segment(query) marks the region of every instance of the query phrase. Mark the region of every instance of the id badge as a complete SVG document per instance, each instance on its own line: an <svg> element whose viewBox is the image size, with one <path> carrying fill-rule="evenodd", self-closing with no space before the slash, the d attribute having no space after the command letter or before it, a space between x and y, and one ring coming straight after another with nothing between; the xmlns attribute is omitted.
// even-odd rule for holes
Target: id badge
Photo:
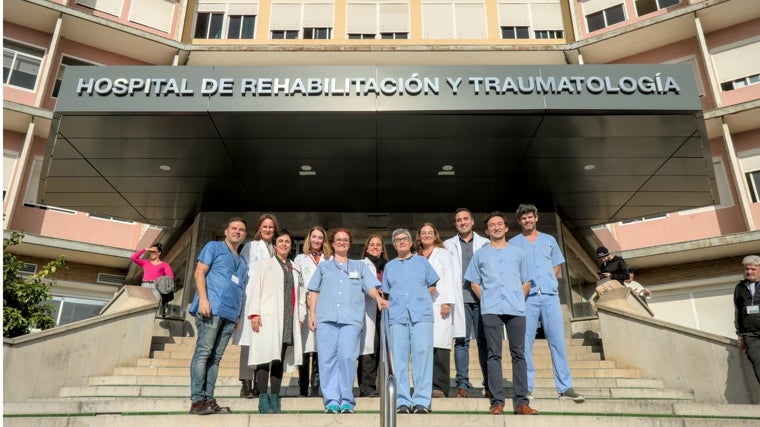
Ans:
<svg viewBox="0 0 760 427"><path fill-rule="evenodd" d="M349 279L359 279L360 277L360 275L358 271L354 270L349 273Z"/></svg>
<svg viewBox="0 0 760 427"><path fill-rule="evenodd" d="M232 275L231 280L234 284L238 284L240 283L240 279L236 275Z"/></svg>
<svg viewBox="0 0 760 427"><path fill-rule="evenodd" d="M756 305L750 305L752 306L747 306L747 314L760 314L760 306Z"/></svg>

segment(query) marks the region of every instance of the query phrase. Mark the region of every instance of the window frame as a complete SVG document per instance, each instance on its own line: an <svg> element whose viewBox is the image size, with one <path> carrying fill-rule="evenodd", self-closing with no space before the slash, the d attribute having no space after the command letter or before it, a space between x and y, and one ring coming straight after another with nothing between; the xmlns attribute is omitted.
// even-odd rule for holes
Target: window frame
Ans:
<svg viewBox="0 0 760 427"><path fill-rule="evenodd" d="M300 30L270 30L270 40L290 40L299 39L300 34ZM279 33L282 33L282 37L275 37L275 35L279 35ZM293 35L295 37L289 37Z"/></svg>
<svg viewBox="0 0 760 427"><path fill-rule="evenodd" d="M501 38L507 40L523 40L530 39L530 26L501 26L500 29L501 34ZM514 37L506 37L510 34L505 33L510 30L512 30Z"/></svg>
<svg viewBox="0 0 760 427"><path fill-rule="evenodd" d="M332 27L303 27L303 40L328 40L332 39Z"/></svg>
<svg viewBox="0 0 760 427"><path fill-rule="evenodd" d="M225 19L226 13L223 11L206 11L202 12L196 12L195 19L194 39L205 40L221 40L224 33L225 35ZM207 15L208 17L205 24L205 28L203 32L204 36L199 36L198 31L199 19L201 15ZM215 23L213 20L219 16L220 21L216 22L219 26L219 37L209 37L210 33Z"/></svg>
<svg viewBox="0 0 760 427"><path fill-rule="evenodd" d="M35 92L40 80L40 74L42 69L42 65L45 59L46 51L45 49L29 44L10 39L3 38L4 61L3 74L3 85L26 91ZM34 75L34 83L31 88L11 83L14 72L17 68L19 54L26 58L38 61L36 72ZM5 56L6 52L13 52L12 62L8 68L8 76L5 75ZM34 55L39 53L39 57Z"/></svg>
<svg viewBox="0 0 760 427"><path fill-rule="evenodd" d="M63 77L66 67L71 66L97 66L101 64L92 63L72 56L63 54L61 60L58 65L58 72L57 72L51 93L51 98L55 99L57 100L60 87L62 83ZM73 62L78 62L76 63L71 63L67 64L63 62L68 61Z"/></svg>
<svg viewBox="0 0 760 427"><path fill-rule="evenodd" d="M258 19L256 14L230 14L226 16L225 22L227 28L222 31L227 34L226 39L231 40L251 40L255 39L256 31L256 27ZM250 37L243 37L243 33L246 26L246 18L253 18L253 23L251 29ZM231 37L232 26L232 22L234 18L240 18L240 22L239 27L237 33L238 33L237 37Z"/></svg>
<svg viewBox="0 0 760 427"><path fill-rule="evenodd" d="M584 16L586 21L586 27L589 33L595 32L619 23L624 22L628 19L626 15L626 10L623 2L614 6L594 12ZM623 15L622 20L616 22L610 23L608 16L609 12L615 9L620 9ZM600 15L604 23L603 27L596 28L592 30L590 23L589 18L598 16Z"/></svg>

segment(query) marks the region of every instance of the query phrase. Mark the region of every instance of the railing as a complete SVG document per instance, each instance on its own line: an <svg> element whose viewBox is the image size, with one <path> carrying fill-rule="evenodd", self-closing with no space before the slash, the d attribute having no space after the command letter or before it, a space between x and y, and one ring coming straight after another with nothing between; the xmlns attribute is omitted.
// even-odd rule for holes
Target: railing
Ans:
<svg viewBox="0 0 760 427"><path fill-rule="evenodd" d="M381 393L381 406L380 410L381 420L381 427L396 427L396 407L397 393L396 382L392 360L390 352L389 327L387 310L383 310L381 316L380 340L381 350L381 366L380 364L382 382Z"/></svg>

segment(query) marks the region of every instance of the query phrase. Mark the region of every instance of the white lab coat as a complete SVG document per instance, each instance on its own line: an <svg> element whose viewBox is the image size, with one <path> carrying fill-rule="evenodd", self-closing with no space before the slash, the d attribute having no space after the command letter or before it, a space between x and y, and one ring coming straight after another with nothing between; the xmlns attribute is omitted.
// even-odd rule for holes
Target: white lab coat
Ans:
<svg viewBox="0 0 760 427"><path fill-rule="evenodd" d="M374 354L375 349L374 344L374 340L376 324L377 308L377 301L365 293L365 312L364 321L362 327L360 344L361 344L360 354L363 355ZM377 275L377 270L371 260L365 258L361 260L369 269L373 274ZM377 290L381 293L380 289Z"/></svg>
<svg viewBox="0 0 760 427"><path fill-rule="evenodd" d="M448 239L443 243L451 253L453 260L454 276L458 279L457 286L461 291L463 275L466 270L467 266L462 266L462 255L459 237L460 236L456 235ZM453 331L452 334L453 338L465 337L466 333L465 315L462 292L457 292L457 299L454 306ZM488 239L473 232L473 254L485 245L490 243Z"/></svg>
<svg viewBox="0 0 760 427"><path fill-rule="evenodd" d="M432 252L428 260L439 277L436 287L436 291L433 297L434 331L433 344L435 348L447 349L451 349L453 334L453 322L455 306L462 303L462 295L459 291L459 299L456 298L457 292L461 287L456 284L461 283L461 279L457 279L454 275L453 257L450 251L444 248L434 247ZM440 314L442 304L451 304L451 311L447 317L442 318Z"/></svg>
<svg viewBox="0 0 760 427"><path fill-rule="evenodd" d="M245 329L251 331L251 339L249 352L248 365L252 367L259 364L264 364L281 358L284 313L285 307L284 299L291 296L284 296L284 275L283 270L278 260L273 257L262 261L259 265L247 304ZM301 322L305 320L306 310L306 305L299 290L304 288L303 276L297 267L291 261L295 298L294 309L292 314L293 328L293 346L288 348L283 364L287 372L291 372L302 363L302 355ZM253 333L248 317L255 314L261 316L262 325L259 333Z"/></svg>
<svg viewBox="0 0 760 427"><path fill-rule="evenodd" d="M308 286L314 273L317 269L318 264L315 264L310 255L302 253L296 256L293 262L301 271L303 276L304 284L301 290L301 296L304 301L308 303L307 291L306 289ZM302 339L303 353L309 353L316 352L315 336L314 332L309 329L309 315L308 308L301 332ZM324 256L320 256L319 263L323 262L326 260Z"/></svg>
<svg viewBox="0 0 760 427"><path fill-rule="evenodd" d="M272 257L270 254L266 244L263 240L254 240L245 244L241 252L241 256L245 259L248 264L249 272L244 297L245 305L243 313L249 313L249 308L248 301L249 301L258 268L261 261ZM251 341L251 337L253 333L248 323L248 319L241 319L241 323L235 331L232 338L233 344L238 345L249 346Z"/></svg>

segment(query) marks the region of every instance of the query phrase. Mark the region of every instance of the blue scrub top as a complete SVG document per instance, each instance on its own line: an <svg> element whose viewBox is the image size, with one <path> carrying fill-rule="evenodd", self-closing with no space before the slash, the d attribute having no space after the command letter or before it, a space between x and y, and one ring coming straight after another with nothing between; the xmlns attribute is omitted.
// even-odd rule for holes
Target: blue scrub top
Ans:
<svg viewBox="0 0 760 427"><path fill-rule="evenodd" d="M340 324L351 324L361 328L364 320L365 304L365 295L373 288L379 288L380 284L375 275L361 260L349 260L348 264L335 262L334 257L319 264L310 281L308 287L309 291L319 292L316 310L316 317L318 322L334 322Z"/></svg>
<svg viewBox="0 0 760 427"><path fill-rule="evenodd" d="M245 287L247 282L248 268L246 260L230 249L224 241L212 241L205 245L198 257L198 261L209 267L206 277L206 292L211 307L212 315L236 322L242 310ZM199 305L199 297L197 292L189 310L190 314L194 316L197 312ZM237 284L233 280L233 276L237 278Z"/></svg>
<svg viewBox="0 0 760 427"><path fill-rule="evenodd" d="M530 294L536 293L540 290L542 294L557 294L558 290L558 280L554 273L554 267L566 262L555 239L549 234L539 233L536 240L533 244L522 234L516 236L509 240L509 244L519 247L525 252L528 266L529 276L531 280L531 287Z"/></svg>
<svg viewBox="0 0 760 427"><path fill-rule="evenodd" d="M394 259L387 263L383 273L382 288L383 292L389 294L389 307L388 312L390 325L407 323L407 319L413 323L420 322L433 322L433 308L432 297L429 292L428 288L439 281L439 277L428 260L419 255L415 255L405 260Z"/></svg>
<svg viewBox="0 0 760 427"><path fill-rule="evenodd" d="M488 314L525 316L525 299L522 284L530 280L525 252L517 246L507 244L505 248L494 248L490 244L483 247L475 253L464 275L466 279L481 286L481 314Z"/></svg>

